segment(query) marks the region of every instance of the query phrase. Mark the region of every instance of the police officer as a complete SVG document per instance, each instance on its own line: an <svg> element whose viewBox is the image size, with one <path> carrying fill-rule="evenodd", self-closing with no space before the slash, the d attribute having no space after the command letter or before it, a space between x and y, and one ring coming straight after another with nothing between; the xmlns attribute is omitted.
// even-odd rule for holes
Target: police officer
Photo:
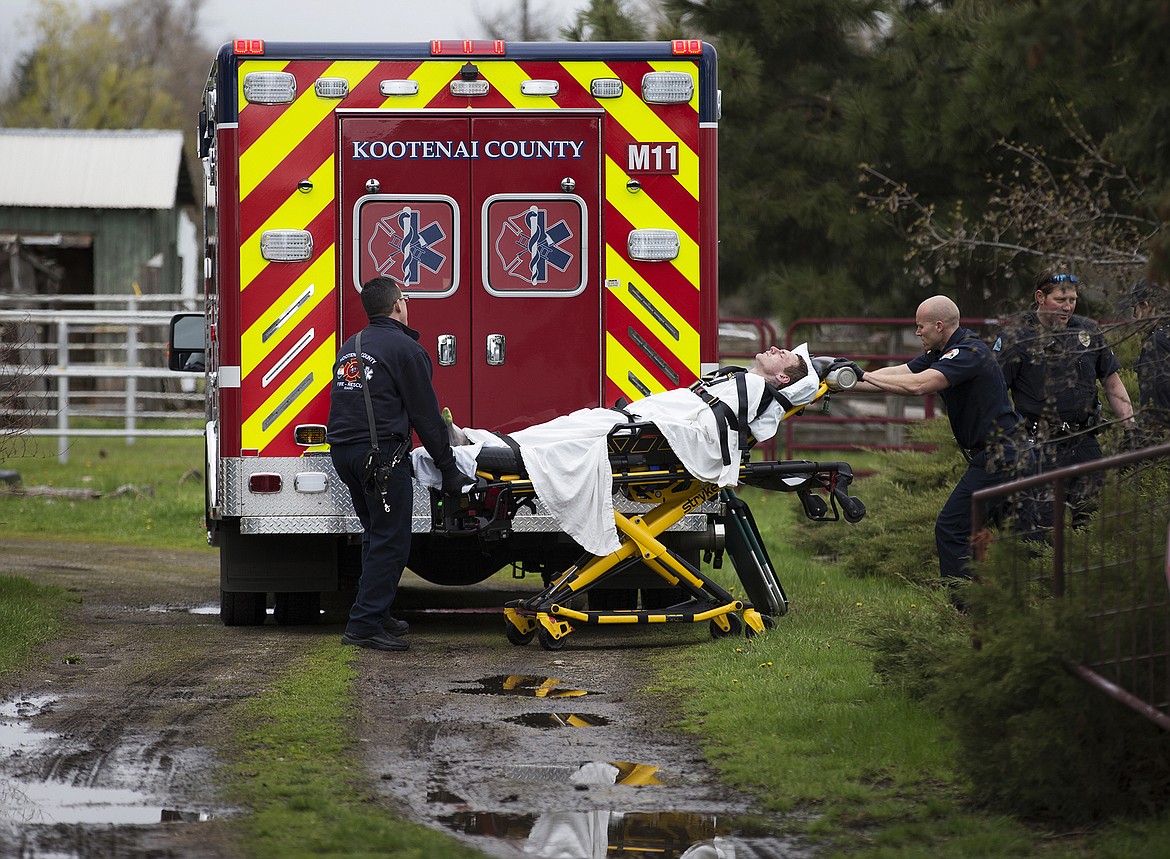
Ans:
<svg viewBox="0 0 1170 859"><path fill-rule="evenodd" d="M1032 472L1032 451L1023 438L1020 416L1013 410L1002 375L990 348L973 331L959 327L960 310L952 300L939 294L923 301L915 314L916 332L926 351L905 364L866 371L856 389L918 397L938 393L945 405L953 433L969 464L937 517L935 532L941 577L950 584L970 577L969 568L973 492ZM1032 532L1032 509L1024 503L1015 510L1016 524L1025 534ZM988 517L1002 511L991 510Z"/></svg>
<svg viewBox="0 0 1170 859"><path fill-rule="evenodd" d="M458 472L432 383L432 364L427 351L418 344L419 333L408 326L408 298L391 278L378 277L364 283L360 298L370 324L362 332L362 361L373 410L378 445L387 464L400 453L384 491L370 485L364 472L371 446L370 425L353 336L342 345L335 363L327 435L336 472L347 487L362 529L362 569L357 593L342 640L345 644L397 652L410 647L402 637L410 630L408 624L389 615L410 549L413 490L407 447L413 429L443 475L443 491L457 493L468 480Z"/></svg>
<svg viewBox="0 0 1170 859"><path fill-rule="evenodd" d="M1003 331L993 347L1017 411L1023 416L1028 434L1036 440L1041 452L1041 467L1048 470L1100 459L1102 452L1095 435L1102 424L1098 382L1103 388L1113 411L1130 437L1136 426L1128 394L1117 372L1120 365L1095 322L1073 313L1077 300L1078 278L1068 273L1047 271L1035 278L1034 309L1022 315ZM1069 483L1067 498L1073 513L1073 526L1081 526L1096 508L1096 500L1104 478L1101 471L1080 476ZM1051 504L1040 508L1041 524L1052 524Z"/></svg>
<svg viewBox="0 0 1170 859"><path fill-rule="evenodd" d="M1143 340L1135 368L1138 384L1141 428L1146 442L1164 438L1170 431L1170 316L1167 312L1167 298L1165 286L1147 283L1143 278L1133 288L1129 302L1132 307L1135 319L1146 322L1150 326Z"/></svg>

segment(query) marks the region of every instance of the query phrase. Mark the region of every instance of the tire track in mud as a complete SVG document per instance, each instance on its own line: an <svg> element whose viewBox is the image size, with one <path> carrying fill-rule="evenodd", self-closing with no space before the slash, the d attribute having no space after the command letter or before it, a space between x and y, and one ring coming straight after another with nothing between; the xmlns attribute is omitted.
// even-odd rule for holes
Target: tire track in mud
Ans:
<svg viewBox="0 0 1170 859"><path fill-rule="evenodd" d="M500 614L483 612L515 594L509 585L494 590L434 588L407 574L400 615L411 622L411 651L395 654L358 652L356 750L388 814L404 815L495 856L572 855L573 850L616 854L616 844L669 857L697 845L735 844L735 856L808 856L807 848L775 834L775 821L759 821L751 800L720 785L691 736L673 728L675 701L635 693L650 682L656 660L679 658L688 646L708 640L705 625L576 632L565 649L554 653L507 643ZM193 822L200 812L231 813L217 804L212 745L233 728L226 720L235 702L261 693L265 685L324 635L340 635L340 624L319 628L224 628L215 614L189 611L218 601L218 569L214 553L182 553L86 546L82 565L78 549L19 542L7 547L6 571L71 589L81 596L73 627L46 648L46 656L20 675L0 681L0 702L26 699L27 727L50 741L0 758L0 807L5 806L4 786L68 785L82 791L129 792L154 820L98 825L0 820L0 856L143 859L233 859L241 853L218 820ZM445 610L462 600L463 612Z"/></svg>
<svg viewBox="0 0 1170 859"><path fill-rule="evenodd" d="M0 806L16 809L0 816L0 856L90 858L88 857L223 859L240 855L217 821L196 822L201 815L223 816L227 811L217 805L213 743L226 733L225 714L239 699L254 695L301 651L297 633L273 627L251 630L227 630L214 614L191 612L218 600L218 567L214 553L161 551L99 546L71 547L19 541L6 547L5 572L70 589L81 597L60 637L47 645L45 655L23 672L0 681L0 701L25 701L24 707L13 707L8 731L18 730L21 745L0 759Z"/></svg>

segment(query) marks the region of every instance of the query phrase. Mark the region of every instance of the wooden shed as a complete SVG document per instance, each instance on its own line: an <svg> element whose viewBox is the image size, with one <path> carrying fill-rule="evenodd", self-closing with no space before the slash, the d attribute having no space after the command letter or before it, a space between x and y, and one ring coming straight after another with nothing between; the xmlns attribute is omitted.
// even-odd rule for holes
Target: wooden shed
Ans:
<svg viewBox="0 0 1170 859"><path fill-rule="evenodd" d="M180 233L192 234L191 214L195 203L191 176L184 160L182 132L167 130L77 130L0 128L0 294L33 294L126 295L134 292L176 294L181 291Z"/></svg>

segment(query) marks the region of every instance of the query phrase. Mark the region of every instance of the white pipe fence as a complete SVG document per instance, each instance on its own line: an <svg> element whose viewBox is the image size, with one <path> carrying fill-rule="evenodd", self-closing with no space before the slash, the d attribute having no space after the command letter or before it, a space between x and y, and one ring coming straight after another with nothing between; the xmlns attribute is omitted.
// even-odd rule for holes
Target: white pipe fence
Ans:
<svg viewBox="0 0 1170 859"><path fill-rule="evenodd" d="M90 295L40 296L0 295L0 336L11 359L0 366L0 380L20 380L27 393L0 414L0 435L15 433L58 437L58 461L67 463L71 438L85 436L120 437L130 446L140 437L202 436L204 414L203 373L167 370L168 324L174 312L202 310L202 302L179 295ZM75 423L105 424L109 426L79 426ZM139 421L149 421L153 426L141 426Z"/></svg>

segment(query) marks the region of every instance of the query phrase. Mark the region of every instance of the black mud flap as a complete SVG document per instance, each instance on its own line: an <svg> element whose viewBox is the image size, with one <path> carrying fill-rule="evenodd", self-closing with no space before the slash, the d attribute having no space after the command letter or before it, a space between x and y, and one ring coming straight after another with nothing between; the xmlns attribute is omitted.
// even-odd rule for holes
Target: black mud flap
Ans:
<svg viewBox="0 0 1170 859"><path fill-rule="evenodd" d="M736 495L732 489L724 488L720 493L727 510L726 516L721 518L725 534L725 546L747 595L756 610L765 615L776 616L784 615L788 609L788 599L779 581L748 504Z"/></svg>

